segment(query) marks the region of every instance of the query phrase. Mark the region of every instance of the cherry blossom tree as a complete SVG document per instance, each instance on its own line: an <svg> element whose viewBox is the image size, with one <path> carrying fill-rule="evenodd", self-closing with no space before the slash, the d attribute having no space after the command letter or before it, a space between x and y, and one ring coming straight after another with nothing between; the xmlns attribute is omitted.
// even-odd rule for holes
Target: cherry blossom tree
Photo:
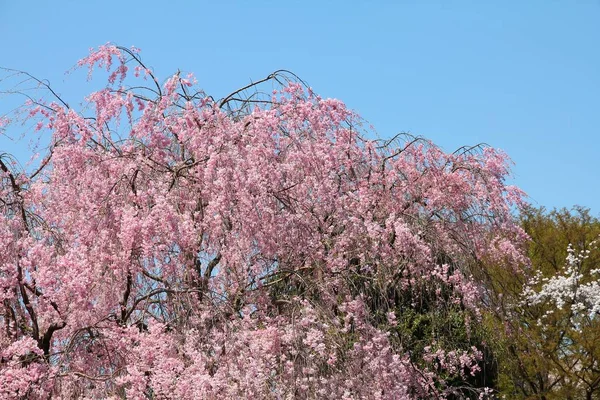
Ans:
<svg viewBox="0 0 600 400"><path fill-rule="evenodd" d="M466 331L479 317L482 291L476 275L485 259L516 271L525 260L521 245L526 236L513 220L511 209L522 204L522 192L505 184L509 161L503 153L489 148L463 148L449 155L426 140L400 136L388 141L370 139L359 117L337 100L320 98L291 74L280 70L217 101L196 88L195 78L178 73L162 81L142 62L138 50L105 44L77 64L92 73L99 68L108 71L108 85L90 94L78 111L58 97L48 103L32 97L18 115L2 118L7 130L30 125L51 144L33 167L22 168L7 154L0 156L0 322L0 397L10 399L82 398L139 399L308 398L375 399L479 397L490 391L470 379L481 374L482 346L475 341L459 343L448 340L453 333L427 324L427 334L400 329L407 310L457 316ZM52 90L43 81L36 81L46 91Z"/></svg>

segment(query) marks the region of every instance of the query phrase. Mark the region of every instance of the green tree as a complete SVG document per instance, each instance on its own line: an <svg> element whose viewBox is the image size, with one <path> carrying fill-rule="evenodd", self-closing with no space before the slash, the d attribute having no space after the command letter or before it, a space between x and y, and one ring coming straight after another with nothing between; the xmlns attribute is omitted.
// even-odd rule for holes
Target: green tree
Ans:
<svg viewBox="0 0 600 400"><path fill-rule="evenodd" d="M493 341L499 365L498 387L501 393L513 398L528 399L600 399L600 322L597 314L588 312L577 300L577 290L594 278L593 270L600 266L600 252L594 250L594 242L600 234L600 221L591 215L589 209L575 206L572 210L562 209L548 212L543 208L530 208L522 212L520 219L522 227L531 238L529 246L530 267L526 267L522 273L512 273L501 268L492 268L490 275L490 306L486 321L495 333ZM556 276L568 284L569 293L561 295L558 301L549 294L541 294L556 282ZM570 281L565 269L569 246L574 249L571 254L583 254L580 258L573 256L571 272L581 278L576 281Z"/></svg>

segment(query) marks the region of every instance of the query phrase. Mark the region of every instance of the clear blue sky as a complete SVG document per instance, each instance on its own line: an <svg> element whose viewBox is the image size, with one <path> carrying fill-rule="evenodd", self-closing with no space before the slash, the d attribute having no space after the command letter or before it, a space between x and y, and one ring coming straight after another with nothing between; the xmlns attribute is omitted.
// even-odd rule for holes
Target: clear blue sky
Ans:
<svg viewBox="0 0 600 400"><path fill-rule="evenodd" d="M551 207L569 207L575 204L591 207L593 215L600 215L599 161L600 157L600 1L441 1L216 1L34 1L0 0L0 65L24 70L47 79L72 104L81 100L83 79L63 74L93 47L110 41L123 46L134 45L142 49L142 58L163 78L179 69L195 73L206 92L218 98L281 67L295 72L324 97L337 97L375 126L379 136L386 138L402 130L430 138L449 152L465 144L485 142L508 153L514 161L514 182L529 194L531 203ZM26 160L25 142L19 150L0 137L0 151L10 149Z"/></svg>

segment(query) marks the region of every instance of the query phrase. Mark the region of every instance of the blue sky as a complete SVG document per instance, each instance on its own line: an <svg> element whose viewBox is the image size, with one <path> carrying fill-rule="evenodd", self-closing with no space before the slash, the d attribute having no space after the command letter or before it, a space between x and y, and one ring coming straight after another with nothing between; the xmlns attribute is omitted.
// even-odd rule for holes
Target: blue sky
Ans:
<svg viewBox="0 0 600 400"><path fill-rule="evenodd" d="M598 167L600 148L600 1L500 1L494 2L462 1L231 1L52 1L0 1L0 66L20 69L49 80L55 89L72 104L80 101L86 90L84 77L63 74L93 47L108 42L141 48L143 60L164 78L178 69L195 73L203 90L217 98L283 67L296 73L324 97L337 97L375 126L380 137L388 138L400 131L425 136L450 152L465 144L487 143L504 150L514 160L514 183L527 192L534 206L567 207L577 204L590 207L594 215L600 215L600 191ZM0 152L10 150L25 162L28 156L26 143L13 144L0 136ZM8 102L1 97L0 111Z"/></svg>

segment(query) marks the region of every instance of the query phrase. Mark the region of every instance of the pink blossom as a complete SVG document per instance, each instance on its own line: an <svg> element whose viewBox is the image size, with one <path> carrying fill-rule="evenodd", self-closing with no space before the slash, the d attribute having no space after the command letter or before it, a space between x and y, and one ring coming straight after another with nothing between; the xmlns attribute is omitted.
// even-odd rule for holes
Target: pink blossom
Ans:
<svg viewBox="0 0 600 400"><path fill-rule="evenodd" d="M512 220L511 206L521 201L522 193L503 184L508 170L508 157L490 148L481 153L447 154L428 141L382 146L361 133L362 120L337 100L323 99L294 82L264 97L264 103L240 102L240 92L218 102L201 94L193 77L176 74L147 90L131 90L125 81L155 77L141 63L138 52L106 44L80 61L78 66L108 70L108 87L89 95L81 112L55 103L48 109L33 106L30 116L51 132L51 153L41 159L40 173L28 178L0 157L0 297L3 301L1 338L0 398L172 398L176 399L301 398L394 399L445 397L449 390L440 380L440 371L459 380L478 372L479 349L446 349L434 342L414 356L394 337L398 323L392 298L377 303L372 297L394 291L415 301L425 293L435 301L456 304L477 316L481 292L469 269L481 257L492 258L515 270L524 259L520 245L525 236ZM140 64L131 68L124 65L132 60Z"/></svg>

